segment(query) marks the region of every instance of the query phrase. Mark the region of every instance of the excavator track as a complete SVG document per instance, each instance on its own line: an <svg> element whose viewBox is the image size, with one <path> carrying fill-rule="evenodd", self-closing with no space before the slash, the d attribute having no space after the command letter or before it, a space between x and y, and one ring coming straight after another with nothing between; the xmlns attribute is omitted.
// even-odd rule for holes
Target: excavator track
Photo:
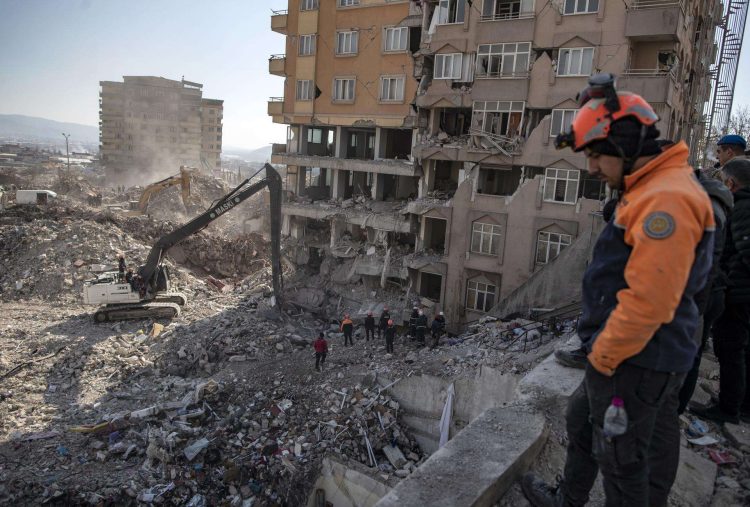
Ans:
<svg viewBox="0 0 750 507"><path fill-rule="evenodd" d="M187 297L185 294L177 292L170 292L172 293L158 294L153 301L156 302L174 303L180 306L184 306L187 302Z"/></svg>
<svg viewBox="0 0 750 507"><path fill-rule="evenodd" d="M94 320L99 323L124 320L141 319L149 318L158 319L164 318L171 319L180 315L181 311L179 304L172 302L152 302L131 304L115 305L110 305L100 309L94 315Z"/></svg>

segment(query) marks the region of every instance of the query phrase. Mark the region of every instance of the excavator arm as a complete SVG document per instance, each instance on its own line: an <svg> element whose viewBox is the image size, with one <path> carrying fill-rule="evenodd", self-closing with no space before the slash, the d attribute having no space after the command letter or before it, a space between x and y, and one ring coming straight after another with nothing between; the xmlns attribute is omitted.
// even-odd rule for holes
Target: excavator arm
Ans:
<svg viewBox="0 0 750 507"><path fill-rule="evenodd" d="M177 185L181 185L181 197L186 208L188 208L190 201L190 178L191 170L184 166L180 166L180 175L174 175L151 184L145 188L138 202L138 209L141 214L145 214L152 196L171 186Z"/></svg>
<svg viewBox="0 0 750 507"><path fill-rule="evenodd" d="M184 239L198 232L245 200L267 187L269 188L271 211L270 217L271 227L273 288L278 301L281 297L281 262L280 257L282 180L279 174L268 162L264 167L267 176L261 181L251 184L249 179L244 181L229 193L215 202L205 211L182 226L160 238L152 248L144 265L139 268L139 274L146 283L150 292L155 293L159 290L159 278L161 261L169 249Z"/></svg>

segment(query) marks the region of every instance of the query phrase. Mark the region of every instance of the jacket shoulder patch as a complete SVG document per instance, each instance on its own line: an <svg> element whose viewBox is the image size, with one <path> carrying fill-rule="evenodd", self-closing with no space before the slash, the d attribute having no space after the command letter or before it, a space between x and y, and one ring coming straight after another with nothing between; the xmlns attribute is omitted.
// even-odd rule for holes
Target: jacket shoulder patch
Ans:
<svg viewBox="0 0 750 507"><path fill-rule="evenodd" d="M672 216L665 212L658 211L650 214L646 217L643 227L646 235L654 239L664 239L672 235L675 229L675 222Z"/></svg>

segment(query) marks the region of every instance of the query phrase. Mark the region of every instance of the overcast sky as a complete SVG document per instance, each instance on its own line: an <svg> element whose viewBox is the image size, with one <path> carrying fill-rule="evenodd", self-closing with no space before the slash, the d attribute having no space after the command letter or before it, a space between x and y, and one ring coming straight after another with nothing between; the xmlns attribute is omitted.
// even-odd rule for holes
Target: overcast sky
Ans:
<svg viewBox="0 0 750 507"><path fill-rule="evenodd" d="M270 9L285 9L285 0L0 0L0 113L14 113L92 125L98 125L98 84L100 80L121 80L122 75L154 75L178 80L184 75L185 79L203 83L204 97L224 99L224 146L255 148L285 139L285 126L273 124L266 113L268 97L283 95L283 78L268 74L268 55L284 52L284 36L270 31ZM735 106L750 104L750 47L746 43L739 68ZM745 35L745 42L750 40L749 29Z"/></svg>

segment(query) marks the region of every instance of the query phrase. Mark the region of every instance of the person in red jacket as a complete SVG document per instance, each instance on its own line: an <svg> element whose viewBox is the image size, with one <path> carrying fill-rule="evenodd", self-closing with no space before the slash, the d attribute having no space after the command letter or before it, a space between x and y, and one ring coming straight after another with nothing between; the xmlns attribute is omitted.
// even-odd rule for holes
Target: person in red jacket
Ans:
<svg viewBox="0 0 750 507"><path fill-rule="evenodd" d="M327 342L324 337L324 333L321 331L317 340L313 344L314 349L315 351L316 363L315 365L316 371L322 371L327 354L328 350L328 346Z"/></svg>

